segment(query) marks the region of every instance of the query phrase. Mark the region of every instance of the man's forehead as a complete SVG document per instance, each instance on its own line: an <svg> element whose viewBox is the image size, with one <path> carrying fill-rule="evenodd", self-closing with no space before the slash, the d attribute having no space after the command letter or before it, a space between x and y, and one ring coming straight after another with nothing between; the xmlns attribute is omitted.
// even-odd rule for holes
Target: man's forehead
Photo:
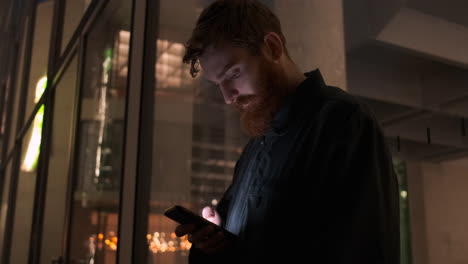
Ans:
<svg viewBox="0 0 468 264"><path fill-rule="evenodd" d="M227 60L228 55L229 56L228 52L223 51L221 48L216 48L212 46L208 46L204 51L202 55L199 58L201 66L204 67L210 66L214 64L219 64Z"/></svg>
<svg viewBox="0 0 468 264"><path fill-rule="evenodd" d="M203 54L199 57L201 69L202 67L204 77L210 80L216 80L218 75L223 69L226 65L233 61L236 56L235 51L226 47L212 46L208 46L205 50Z"/></svg>

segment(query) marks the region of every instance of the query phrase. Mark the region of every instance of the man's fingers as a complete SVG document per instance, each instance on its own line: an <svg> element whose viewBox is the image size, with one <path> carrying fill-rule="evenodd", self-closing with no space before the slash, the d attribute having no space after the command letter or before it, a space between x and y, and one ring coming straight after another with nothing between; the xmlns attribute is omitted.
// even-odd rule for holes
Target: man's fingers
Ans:
<svg viewBox="0 0 468 264"><path fill-rule="evenodd" d="M192 233L191 237L192 243L197 243L202 242L211 236L215 231L215 229L211 226L205 226L207 227L200 228L200 229L193 232Z"/></svg>
<svg viewBox="0 0 468 264"><path fill-rule="evenodd" d="M222 250L228 245L229 241L225 240L224 240L217 245L217 246L210 248L205 249L204 252L207 254L213 254L218 252Z"/></svg>
<svg viewBox="0 0 468 264"><path fill-rule="evenodd" d="M211 222L215 223L216 225L220 225L221 223L221 219L219 215L214 208L213 208L209 206L205 206L202 211L202 215L203 217Z"/></svg>
<svg viewBox="0 0 468 264"><path fill-rule="evenodd" d="M191 233L195 231L196 227L194 224L186 224L184 225L179 225L175 228L175 232L176 236L181 237L189 233Z"/></svg>
<svg viewBox="0 0 468 264"><path fill-rule="evenodd" d="M211 218L215 217L215 213L214 209L208 206L207 206L205 207L204 207L202 211L202 215L205 219L210 218Z"/></svg>
<svg viewBox="0 0 468 264"><path fill-rule="evenodd" d="M222 232L218 232L214 235L208 240L200 245L196 245L196 247L203 251L206 254L213 254L223 250L231 242L225 239L224 240L224 235Z"/></svg>
<svg viewBox="0 0 468 264"><path fill-rule="evenodd" d="M224 236L223 232L219 231L212 234L196 244L197 248L207 248L205 249L215 248L224 240Z"/></svg>

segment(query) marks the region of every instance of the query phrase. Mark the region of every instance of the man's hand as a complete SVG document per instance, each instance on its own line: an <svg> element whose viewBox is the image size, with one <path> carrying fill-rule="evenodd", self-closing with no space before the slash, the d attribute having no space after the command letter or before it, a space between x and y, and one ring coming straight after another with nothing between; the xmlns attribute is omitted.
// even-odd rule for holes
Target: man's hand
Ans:
<svg viewBox="0 0 468 264"><path fill-rule="evenodd" d="M185 224L183 225L178 225L175 230L175 234L179 237L186 235L188 235L188 239L193 245L196 248L207 254L211 254L216 253L222 250L227 246L228 242L225 238L223 231L217 231L211 226L206 226L198 227L193 224ZM221 218L217 211L207 205L202 211L202 216L206 219L218 225L222 224L221 223Z"/></svg>
<svg viewBox="0 0 468 264"><path fill-rule="evenodd" d="M213 223L214 223L219 226L221 223L221 218L218 212L213 208L209 206L207 206L203 208L202 212L202 216L206 219Z"/></svg>

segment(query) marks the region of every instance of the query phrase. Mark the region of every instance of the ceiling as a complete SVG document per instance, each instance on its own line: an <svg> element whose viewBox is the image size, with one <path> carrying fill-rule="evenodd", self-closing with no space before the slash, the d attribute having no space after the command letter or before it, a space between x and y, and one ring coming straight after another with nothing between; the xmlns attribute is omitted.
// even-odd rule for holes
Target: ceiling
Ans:
<svg viewBox="0 0 468 264"><path fill-rule="evenodd" d="M396 152L397 137L401 155L417 159L437 162L468 156L468 137L466 133L468 120L468 0L355 0L351 3L344 0L345 33L347 56L347 86L349 91L357 95L373 109L382 124L388 139Z"/></svg>
<svg viewBox="0 0 468 264"><path fill-rule="evenodd" d="M410 8L418 10L425 13L442 19L468 27L468 1L464 0L407 0L406 6Z"/></svg>

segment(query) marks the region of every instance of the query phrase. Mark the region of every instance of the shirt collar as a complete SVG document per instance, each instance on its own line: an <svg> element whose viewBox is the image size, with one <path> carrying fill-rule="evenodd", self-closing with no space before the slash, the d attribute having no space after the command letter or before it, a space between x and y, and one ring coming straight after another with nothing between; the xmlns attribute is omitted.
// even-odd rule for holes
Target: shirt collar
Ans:
<svg viewBox="0 0 468 264"><path fill-rule="evenodd" d="M315 69L315 70L304 73L306 79L290 94L286 98L283 104L275 115L272 121L271 126L265 133L265 137L277 136L281 136L285 134L288 129L288 125L292 119L290 115L294 116L299 109L300 112L300 108L304 101L310 99L321 88L325 86L325 83L319 69Z"/></svg>

